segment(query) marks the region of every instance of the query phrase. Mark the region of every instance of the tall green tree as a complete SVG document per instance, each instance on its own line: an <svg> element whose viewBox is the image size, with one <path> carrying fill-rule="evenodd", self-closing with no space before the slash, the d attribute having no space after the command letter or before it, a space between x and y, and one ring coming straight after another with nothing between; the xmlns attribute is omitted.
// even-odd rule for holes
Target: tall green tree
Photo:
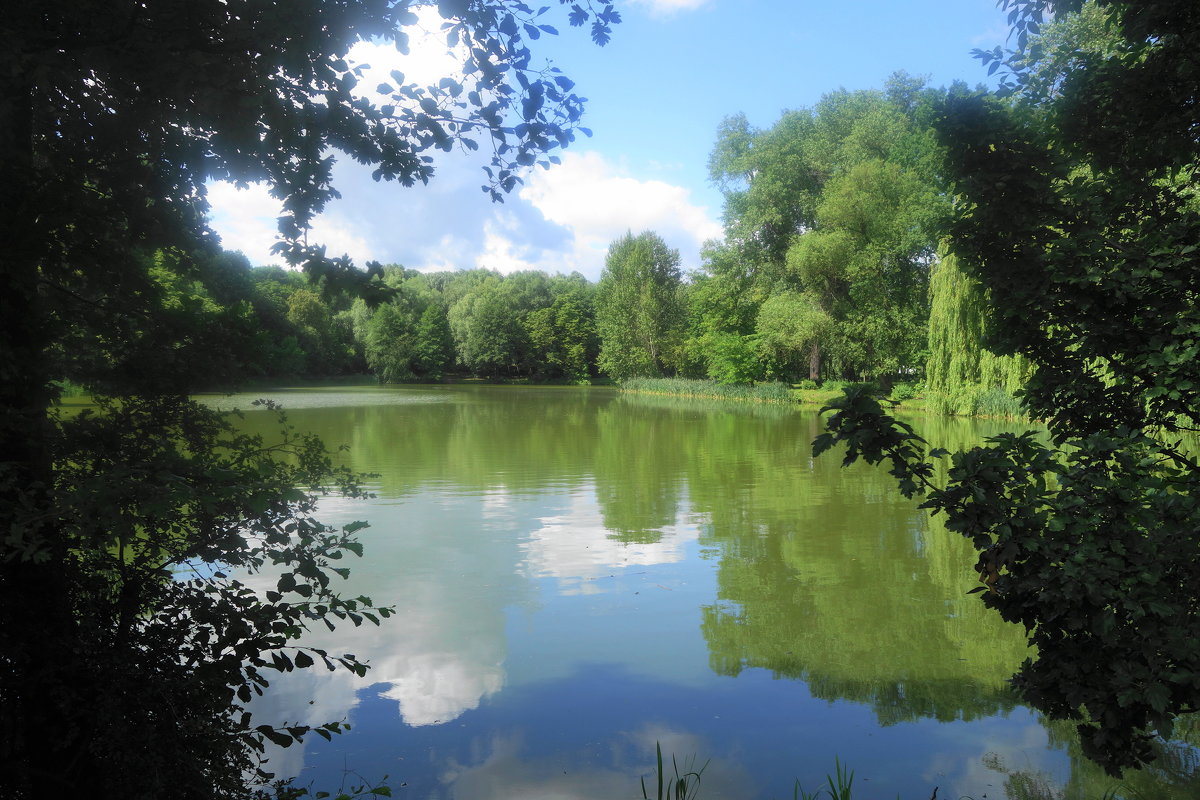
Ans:
<svg viewBox="0 0 1200 800"><path fill-rule="evenodd" d="M404 382L416 379L415 362L418 358L416 320L413 309L406 304L395 300L379 305L361 327L364 351L367 363L372 372L383 382Z"/></svg>
<svg viewBox="0 0 1200 800"><path fill-rule="evenodd" d="M362 300L355 303L350 313L355 338L364 345L369 368L384 380L437 380L456 366L478 376L586 380L594 373L598 344L595 333L593 293L596 287L579 274L552 276L540 271L522 271L506 276L487 270L471 270L429 275L388 265L383 271L384 282L394 293L390 301L373 310Z"/></svg>
<svg viewBox="0 0 1200 800"><path fill-rule="evenodd" d="M289 484L326 485L330 471L316 454L299 473L236 437L182 397L224 365L217 348L206 361L184 359L190 323L207 311L190 303L175 306L148 265L156 252L179 256L179 275L204 278L204 264L189 255L213 250L215 238L205 223L207 180L266 181L283 204L278 251L290 264L380 298L382 285L304 238L312 220L332 197L333 153L375 166L375 177L410 185L434 176L428 150L491 144L494 156L487 188L496 198L518 185L518 172L571 140L583 107L564 75L530 70L529 41L552 30L540 13L512 0L438 3L449 43L463 43L463 79L425 88L396 80L377 88L390 102L365 102L354 93L363 68L346 62L347 51L359 40L384 40L405 52L417 2L381 0L285 3L250 0L166 0L156 3L83 1L8 8L0 23L0 234L5 242L5 291L0 294L0 734L8 797L55 795L214 797L245 795L243 767L263 737L289 739L304 732L251 728L232 703L264 683L260 662L283 671L304 661L281 653L290 631L310 618L299 609L330 608L326 562L340 541L304 522L308 501ZM49 412L65 342L74 339L104 344L77 372L121 399L103 414L57 423ZM268 554L295 581L262 598L217 570L184 590L169 579L172 566L196 561L253 565L244 536L263 536ZM592 38L602 44L619 16L607 1L572 3L570 24L591 23Z"/></svg>
<svg viewBox="0 0 1200 800"><path fill-rule="evenodd" d="M819 204L814 229L796 237L787 254L789 271L819 309L833 320L840 342L836 352L843 371L870 378L918 369L923 365L927 311L928 270L936 239L940 198L930 178L891 161L871 158L859 161L827 182ZM812 354L819 370L822 355L817 347Z"/></svg>
<svg viewBox="0 0 1200 800"><path fill-rule="evenodd" d="M688 377L701 377L705 375L716 380L733 379L747 381L762 378L769 368L751 353L755 348L755 317L765 296L767 287L750 279L747 268L736 247L724 242L707 242L702 252L703 267L689 276L689 281L683 288L682 298L687 311L687 328L679 367L680 373ZM712 346L718 340L726 346Z"/></svg>
<svg viewBox="0 0 1200 800"><path fill-rule="evenodd" d="M614 378L661 375L670 370L676 362L683 332L684 312L679 296L681 281L678 250L671 250L657 234L648 231L635 236L631 232L611 244L596 292L596 323L600 341L599 367Z"/></svg>
<svg viewBox="0 0 1200 800"><path fill-rule="evenodd" d="M1200 709L1195 675L1200 672L1200 559L1200 465L1182 437L1195 431L1194 413L1200 402L1200 271L1197 267L1200 215L1195 188L1200 159L1200 110L1194 100L1200 90L1200 7L1188 0L1153 3L1008 0L1018 50L982 53L1003 77L1005 96L959 93L948 99L939 125L957 197L951 244L961 267L987 291L991 306L983 343L995 354L1025 357L1034 368L1021 397L1029 414L1046 422L1050 437L1007 434L951 457L946 483L940 484L913 429L886 416L873 399L855 391L838 403L817 451L844 440L847 460L888 461L905 494L925 494L925 506L947 516L947 528L967 536L978 550L982 598L1007 620L1024 625L1036 650L1014 679L1024 697L1049 717L1076 721L1084 753L1113 773L1152 759L1155 736L1171 738L1175 716ZM1099 29L1084 30L1090 17L1100 20ZM1057 21L1042 33L1050 10Z"/></svg>
<svg viewBox="0 0 1200 800"><path fill-rule="evenodd" d="M580 288L573 288L558 295L552 305L531 312L526 316L525 323L538 371L550 378L565 378L574 382L586 382L595 364L598 348L598 342L595 327L595 313L589 293Z"/></svg>
<svg viewBox="0 0 1200 800"><path fill-rule="evenodd" d="M519 272L508 276L493 275L471 289L449 309L449 318L459 362L474 374L489 377L528 377L537 371L533 344L530 338L527 322L528 315L551 304L550 281L542 272Z"/></svg>
<svg viewBox="0 0 1200 800"><path fill-rule="evenodd" d="M294 325L301 345L307 355L305 372L312 375L329 375L345 373L351 370L354 359L354 345L350 331L340 324L334 313L318 292L305 288L294 291L288 298L286 319Z"/></svg>
<svg viewBox="0 0 1200 800"><path fill-rule="evenodd" d="M274 266L251 268L240 253L223 253L219 260L214 297L226 304L246 303L251 310L253 318L250 348L254 356L245 366L245 375L291 376L308 375L329 375L361 372L366 369L361 346L355 336L351 307L354 298L345 291L323 289L320 284L310 286L303 273Z"/></svg>
<svg viewBox="0 0 1200 800"><path fill-rule="evenodd" d="M430 380L440 380L444 375L448 367L453 366L454 354L452 334L445 308L439 302L431 302L426 306L417 323L415 345L415 370L422 378Z"/></svg>
<svg viewBox="0 0 1200 800"><path fill-rule="evenodd" d="M354 338L361 344L368 368L383 382L401 382L419 380L439 380L453 360L453 346L441 297L432 289L425 275L392 264L383 268L383 281L392 291L391 299L373 309L360 298L347 312Z"/></svg>
<svg viewBox="0 0 1200 800"><path fill-rule="evenodd" d="M821 377L822 353L836 347L836 327L833 319L810 294L785 291L770 296L761 306L757 321L758 341L761 352L779 366L787 374L802 374L806 370L808 379L817 380Z"/></svg>
<svg viewBox="0 0 1200 800"><path fill-rule="evenodd" d="M804 305L832 324L809 328L822 334L798 343L805 355L781 352L782 337L774 336L769 351L801 375L877 377L919 369L924 359L928 272L947 202L936 169L937 148L930 125L930 109L937 93L902 73L890 78L886 92L835 92L824 96L814 108L786 113L770 130L752 130L743 116L730 118L723 124L709 165L713 179L725 192L726 249L705 263L704 289L697 297L710 305L706 317L744 336L780 322L774 308L761 323L754 318L767 299L780 292L804 295Z"/></svg>

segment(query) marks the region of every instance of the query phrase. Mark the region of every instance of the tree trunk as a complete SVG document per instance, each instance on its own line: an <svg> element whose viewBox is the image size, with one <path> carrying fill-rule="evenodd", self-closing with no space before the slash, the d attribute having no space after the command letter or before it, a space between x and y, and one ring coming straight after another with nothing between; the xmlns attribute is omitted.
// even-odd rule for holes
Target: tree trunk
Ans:
<svg viewBox="0 0 1200 800"><path fill-rule="evenodd" d="M819 380L821 370L822 354L819 343L813 342L810 347L809 358L809 379L815 381Z"/></svg>

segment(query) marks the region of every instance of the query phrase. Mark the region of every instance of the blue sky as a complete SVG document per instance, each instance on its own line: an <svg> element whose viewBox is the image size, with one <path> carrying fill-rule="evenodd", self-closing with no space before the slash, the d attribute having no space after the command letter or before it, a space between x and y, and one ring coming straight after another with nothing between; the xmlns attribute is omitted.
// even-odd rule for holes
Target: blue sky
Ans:
<svg viewBox="0 0 1200 800"><path fill-rule="evenodd" d="M419 269L489 267L505 272L528 268L557 272L579 271L592 280L598 279L608 243L626 231L655 230L680 253L684 268L698 268L703 240L720 236L721 195L707 180L707 160L721 119L742 111L756 127L769 127L785 109L809 107L831 90L879 88L893 71L903 70L941 86L959 78L973 85L986 79L984 71L970 55L971 48L1002 44L1008 32L995 0L865 0L837 3L802 0L617 0L625 19L606 48L594 47L583 32L556 20L561 36L540 38L537 56L550 59L577 83L576 92L589 99L584 124L595 132L564 152L561 166L528 174L526 183L503 204L494 204L478 189L484 180L478 159L461 154L443 156L430 186L411 188L372 182L368 171L342 158L334 177L344 198L331 205L315 226L309 240L327 243L331 254L348 253L360 263L369 258ZM210 187L212 222L227 248L242 250L254 264L268 263L278 206L260 186L243 192L218 183ZM351 55L386 72L397 67L411 78L434 80L453 70L453 62L437 39L419 42L408 57L364 42Z"/></svg>

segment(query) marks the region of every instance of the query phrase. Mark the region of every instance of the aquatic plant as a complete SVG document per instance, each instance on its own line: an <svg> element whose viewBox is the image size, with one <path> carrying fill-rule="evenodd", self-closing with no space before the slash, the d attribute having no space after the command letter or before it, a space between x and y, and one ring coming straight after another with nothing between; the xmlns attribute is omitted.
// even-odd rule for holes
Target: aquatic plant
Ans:
<svg viewBox="0 0 1200 800"><path fill-rule="evenodd" d="M835 757L835 773L831 775L826 774L826 785L813 792L806 792L798 779L795 781L793 793L794 800L819 800L822 794L827 794L831 800L852 800L852 788L854 777L854 771L841 763L839 758Z"/></svg>
<svg viewBox="0 0 1200 800"><path fill-rule="evenodd" d="M695 755L690 756L685 761L683 774L674 755L670 757L675 777L669 780L665 773L661 747L661 743L656 742L656 781L657 791L652 800L694 800L699 792L701 776L710 761L706 761L699 769L695 769ZM644 775L640 780L644 800L651 800L646 784Z"/></svg>

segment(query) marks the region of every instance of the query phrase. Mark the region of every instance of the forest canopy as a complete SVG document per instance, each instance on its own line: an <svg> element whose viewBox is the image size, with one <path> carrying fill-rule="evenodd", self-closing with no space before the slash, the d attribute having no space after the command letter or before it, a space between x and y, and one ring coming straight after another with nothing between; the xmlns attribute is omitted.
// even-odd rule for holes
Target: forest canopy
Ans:
<svg viewBox="0 0 1200 800"><path fill-rule="evenodd" d="M880 91L832 92L813 108L789 111L769 129L755 130L740 116L729 117L720 127L709 167L725 195L725 237L708 245L700 269L685 274L677 251L653 231L631 232L612 243L599 281L529 272L502 275L479 270L421 274L392 264L388 269L389 299L378 307L358 305L349 326L352 363L327 365L331 372L367 368L383 381L436 380L450 374L489 378L575 381L673 376L739 384L767 381L920 379L927 360L930 282L950 201L937 176L940 152L934 140L933 108L946 91L932 89L921 80L897 72ZM451 336L440 335L438 366L422 363L415 351L420 315L427 315L426 329L445 316ZM329 302L330 318L349 317L344 302ZM568 308L559 294L574 293Z"/></svg>

